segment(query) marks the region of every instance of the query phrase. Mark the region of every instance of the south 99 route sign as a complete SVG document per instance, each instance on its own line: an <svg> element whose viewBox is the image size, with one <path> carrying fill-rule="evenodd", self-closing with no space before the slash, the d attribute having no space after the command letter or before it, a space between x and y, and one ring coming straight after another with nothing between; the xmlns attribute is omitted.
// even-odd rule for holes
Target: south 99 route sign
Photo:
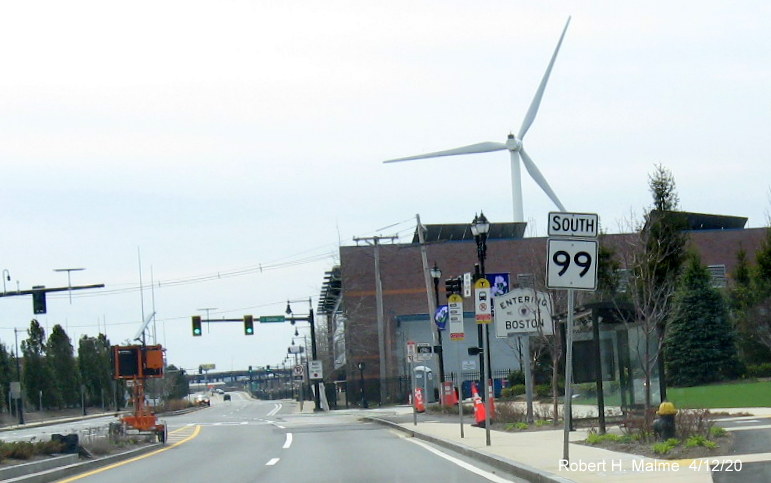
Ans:
<svg viewBox="0 0 771 483"><path fill-rule="evenodd" d="M597 290L597 276L598 244L597 240L587 240L548 238L547 273L547 287L553 289L562 289Z"/></svg>

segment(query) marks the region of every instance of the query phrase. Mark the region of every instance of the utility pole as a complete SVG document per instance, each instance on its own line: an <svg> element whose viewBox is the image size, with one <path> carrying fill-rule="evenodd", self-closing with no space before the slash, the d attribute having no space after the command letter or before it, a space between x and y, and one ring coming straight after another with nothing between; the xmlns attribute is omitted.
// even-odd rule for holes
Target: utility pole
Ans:
<svg viewBox="0 0 771 483"><path fill-rule="evenodd" d="M384 316L382 286L382 282L380 274L380 255L379 248L381 239L388 239L392 241L398 239L397 235L387 237L375 236L373 237L353 238L354 242L364 241L373 245L374 249L375 279L376 291L376 304L378 337L380 392L380 404L386 403L386 393L385 389L386 371L385 337L384 330Z"/></svg>
<svg viewBox="0 0 771 483"><path fill-rule="evenodd" d="M18 420L20 425L25 424L23 413L24 412L23 405L23 393L21 390L21 378L20 359L18 345L18 329L14 328L15 345L16 361L17 378L19 385L19 392L17 402L17 408Z"/></svg>
<svg viewBox="0 0 771 483"><path fill-rule="evenodd" d="M416 214L417 229L421 253L421 259L428 304L429 324L429 328L432 338L432 348L437 347L442 347L441 340L441 334L434 320L438 304L438 279L433 280L434 283L432 295L432 279L431 270L428 265L424 232L425 228L421 223L419 214ZM439 371L439 382L440 404L443 405L444 399L444 372L443 355L440 351L438 355Z"/></svg>

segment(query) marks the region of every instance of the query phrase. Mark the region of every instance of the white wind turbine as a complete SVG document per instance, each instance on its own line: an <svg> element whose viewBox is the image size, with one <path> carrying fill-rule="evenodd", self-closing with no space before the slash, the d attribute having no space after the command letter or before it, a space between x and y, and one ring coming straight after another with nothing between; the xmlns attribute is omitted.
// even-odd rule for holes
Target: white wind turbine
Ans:
<svg viewBox="0 0 771 483"><path fill-rule="evenodd" d="M569 16L547 68L534 97L520 129L517 135L509 134L506 143L492 142L485 142L442 151L388 160L383 163L389 163L436 157L489 152L509 149L511 161L511 174L514 217L515 223L524 221L521 181L520 158L530 175L561 211L567 211L535 164L524 150L522 141L534 120L553 66L570 21Z"/></svg>

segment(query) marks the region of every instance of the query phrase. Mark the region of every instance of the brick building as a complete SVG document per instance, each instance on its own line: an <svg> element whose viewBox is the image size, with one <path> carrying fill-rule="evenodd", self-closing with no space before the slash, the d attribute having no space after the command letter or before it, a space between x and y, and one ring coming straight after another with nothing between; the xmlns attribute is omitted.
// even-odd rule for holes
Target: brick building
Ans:
<svg viewBox="0 0 771 483"><path fill-rule="evenodd" d="M335 380L358 381L361 375L366 381L370 397L375 399L379 396L391 402L401 401L405 396L404 381L411 371L406 361L405 346L407 340L436 344L436 332L429 315L429 299L434 297L434 286L425 275L421 247L416 233L411 243L382 243L340 247L340 266L327 273L319 308L327 317L329 343L333 353L333 367L327 373ZM701 255L702 263L710 267L716 284L725 286L736 263L738 250L744 249L751 261L766 233L766 228L745 229L746 218L683 213L688 218L690 244ZM487 243L486 273L509 274L510 286L544 286L547 238L524 238L525 223L492 224ZM444 280L473 271L477 260L477 247L468 225L427 225L425 235L426 269L436 266L443 272L438 288L439 304L446 304ZM464 371L474 372L467 347L477 346L477 330L471 303L464 303L465 340L460 342L442 340L446 380ZM519 368L520 355L517 338L499 339L491 335L491 362L494 376ZM600 236L600 243L622 252L636 234L615 234ZM378 331L376 252L378 261L382 291L382 331ZM437 356L424 364L432 373L434 384L438 383ZM555 312L564 311L563 295L554 293ZM383 376L391 381L386 389L372 389ZM577 291L577 305L590 294ZM362 372L357 366L364 363Z"/></svg>

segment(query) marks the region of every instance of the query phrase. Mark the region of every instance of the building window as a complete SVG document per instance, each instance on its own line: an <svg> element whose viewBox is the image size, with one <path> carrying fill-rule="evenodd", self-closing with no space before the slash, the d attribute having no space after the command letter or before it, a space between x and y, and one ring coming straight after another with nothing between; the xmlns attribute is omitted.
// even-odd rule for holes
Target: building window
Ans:
<svg viewBox="0 0 771 483"><path fill-rule="evenodd" d="M726 269L725 265L709 265L707 268L712 278L712 286L716 288L724 288L727 286L726 279Z"/></svg>
<svg viewBox="0 0 771 483"><path fill-rule="evenodd" d="M617 291L621 293L625 293L629 286L631 278L633 274L632 269L616 269L617 285Z"/></svg>

